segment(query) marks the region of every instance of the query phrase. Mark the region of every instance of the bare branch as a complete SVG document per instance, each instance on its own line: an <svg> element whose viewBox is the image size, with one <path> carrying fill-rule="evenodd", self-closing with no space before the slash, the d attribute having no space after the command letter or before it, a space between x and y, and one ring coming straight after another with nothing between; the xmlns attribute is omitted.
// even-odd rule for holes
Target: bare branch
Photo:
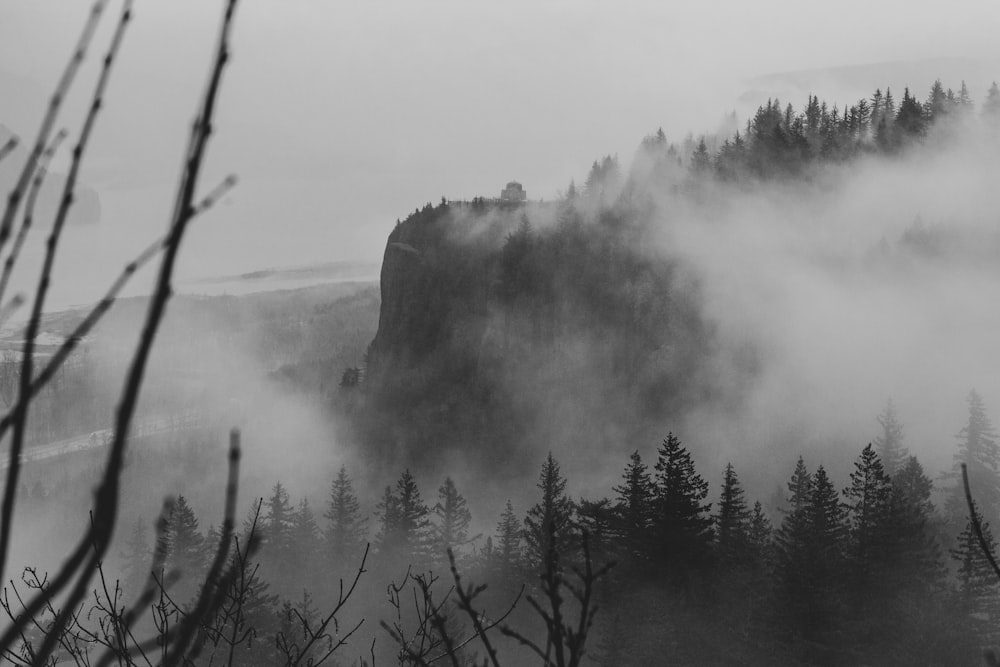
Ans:
<svg viewBox="0 0 1000 667"><path fill-rule="evenodd" d="M9 456L10 461L2 508L0 512L0 577L4 572L8 553L12 518L21 463L20 459L28 414L29 401L24 400L29 394L35 342L39 327L60 237L73 197L75 185L81 164L110 76L111 68L121 44L123 36L131 15L131 0L126 0L93 94L91 104L83 124L78 142L74 148L70 170L47 244L47 248L34 298L34 305L25 336L19 394L21 398L14 413L14 429ZM0 226L0 250L10 230L6 215ZM40 651L42 660L48 656ZM38 155L32 162L32 172ZM77 52L81 59L83 52Z"/></svg>

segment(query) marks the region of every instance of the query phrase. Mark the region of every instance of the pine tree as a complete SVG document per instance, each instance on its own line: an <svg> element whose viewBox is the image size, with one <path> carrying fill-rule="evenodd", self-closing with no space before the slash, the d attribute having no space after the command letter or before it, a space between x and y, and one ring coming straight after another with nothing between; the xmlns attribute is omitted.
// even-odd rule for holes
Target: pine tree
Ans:
<svg viewBox="0 0 1000 667"><path fill-rule="evenodd" d="M400 534L402 538L401 543L402 548L416 554L425 548L430 526L429 509L422 499L415 481L407 468L397 482L397 490L396 497L398 502Z"/></svg>
<svg viewBox="0 0 1000 667"><path fill-rule="evenodd" d="M931 499L933 488L932 482L915 456L911 456L892 479L892 538L897 550L896 567L905 587L914 588L925 598L928 591L938 585L943 574L939 547L934 534L931 523L935 515L935 509Z"/></svg>
<svg viewBox="0 0 1000 667"><path fill-rule="evenodd" d="M615 526L615 512L610 499L604 498L596 500L581 499L576 505L576 524L579 529L588 533L591 558L598 562L606 562L618 558L615 552L620 545L614 534Z"/></svg>
<svg viewBox="0 0 1000 667"><path fill-rule="evenodd" d="M185 593L193 593L200 580L204 564L204 538L198 529L198 521L192 509L183 496L179 495L170 517L170 541L171 547L167 561L168 568L177 570L183 575Z"/></svg>
<svg viewBox="0 0 1000 667"><path fill-rule="evenodd" d="M823 466L819 466L813 476L809 507L809 529L812 546L832 563L839 560L844 535L846 531L845 514L839 500L839 496Z"/></svg>
<svg viewBox="0 0 1000 667"><path fill-rule="evenodd" d="M908 88L906 88L895 119L895 127L906 137L911 138L923 136L925 128L925 118L923 109L919 102L909 94Z"/></svg>
<svg viewBox="0 0 1000 667"><path fill-rule="evenodd" d="M628 557L632 559L641 558L648 547L655 503L655 488L647 466L643 462L637 449L630 457L630 461L622 474L623 484L613 487L613 491L617 494L615 530Z"/></svg>
<svg viewBox="0 0 1000 667"><path fill-rule="evenodd" d="M321 536L315 517L307 498L303 498L293 513L291 519L290 534L293 547L293 556L290 566L298 572L312 572L317 570L321 546Z"/></svg>
<svg viewBox="0 0 1000 667"><path fill-rule="evenodd" d="M381 500L376 506L375 514L379 521L379 526L375 539L376 547L380 553L392 552L397 546L398 536L400 525L400 514L398 506L398 501L393 494L391 486L386 486Z"/></svg>
<svg viewBox="0 0 1000 667"><path fill-rule="evenodd" d="M436 523L433 528L433 557L443 563L447 563L446 553L449 548L454 550L468 543L469 539L468 531L472 518L465 499L457 490L453 481L450 477L446 477L444 484L438 489L438 501L433 508L433 512L437 519Z"/></svg>
<svg viewBox="0 0 1000 667"><path fill-rule="evenodd" d="M543 493L540 501L530 508L524 521L523 537L526 543L527 555L532 566L543 570L554 558L566 557L573 538L573 521L575 509L574 505L566 493L567 480L562 477L559 465L550 452L542 466L537 487Z"/></svg>
<svg viewBox="0 0 1000 667"><path fill-rule="evenodd" d="M928 123L934 123L947 115L950 110L950 106L948 103L948 96L944 90L941 82L938 78L933 84L924 107L924 116Z"/></svg>
<svg viewBox="0 0 1000 667"><path fill-rule="evenodd" d="M520 521L515 512L511 501L508 499L497 525L492 553L493 563L499 575L506 580L510 579L521 566L522 562L521 537L522 533Z"/></svg>
<svg viewBox="0 0 1000 667"><path fill-rule="evenodd" d="M717 550L724 561L731 563L741 558L746 558L748 545L750 516L738 477L732 464L728 463L725 469L721 495L718 505L718 511L714 518Z"/></svg>
<svg viewBox="0 0 1000 667"><path fill-rule="evenodd" d="M853 632L852 637L859 645L868 646L881 641L876 635L885 635L887 622L885 613L898 591L894 578L897 554L893 544L893 497L890 479L885 473L872 445L868 444L855 462L855 470L850 474L851 485L843 490L848 528L848 538L846 547L846 600L850 606L850 616L861 624L862 628L876 632Z"/></svg>
<svg viewBox="0 0 1000 667"><path fill-rule="evenodd" d="M773 535L773 528L770 520L764 511L761 503L756 500L748 522L747 540L752 560L758 565L762 565L767 561L772 547Z"/></svg>
<svg viewBox="0 0 1000 667"><path fill-rule="evenodd" d="M293 542L291 533L293 510L287 490L279 480L272 488L272 494L265 503L267 512L262 523L262 536L265 547L264 556L271 562L282 563L286 561L292 552Z"/></svg>
<svg viewBox="0 0 1000 667"><path fill-rule="evenodd" d="M958 595L960 607L966 616L967 622L974 624L980 635L991 640L996 638L996 627L1000 617L1000 582L983 552L973 527L971 516L962 532L958 537L956 547L950 550L951 557L957 562ZM980 524L986 545L995 557L997 553L997 545L988 522L984 521L977 505L973 503L973 511Z"/></svg>
<svg viewBox="0 0 1000 667"><path fill-rule="evenodd" d="M985 516L994 517L1000 515L1000 451L997 432L986 412L984 401L976 391L972 390L967 398L968 408L968 420L957 436L958 450L954 456L952 471L944 476L952 482L951 492L946 502L946 511L950 522L955 526L964 525L963 517L967 514L961 477L961 464L966 463L970 486Z"/></svg>
<svg viewBox="0 0 1000 667"><path fill-rule="evenodd" d="M395 494L390 487L386 487L382 501L378 504L376 513L380 520L380 529L375 541L381 554L389 554L400 562L422 567L426 564L429 554L430 526L429 509L422 499L419 489L412 475L407 468L397 481Z"/></svg>
<svg viewBox="0 0 1000 667"><path fill-rule="evenodd" d="M677 578L684 579L686 571L704 566L710 543L712 520L709 515L710 503L704 502L708 492L708 485L697 473L690 455L677 437L670 433L658 449L658 458L654 467L656 472L656 506L653 529L656 542L656 552L667 571Z"/></svg>
<svg viewBox="0 0 1000 667"><path fill-rule="evenodd" d="M876 419L882 428L882 433L874 439L874 444L884 469L885 473L891 477L903 464L908 456L907 449L903 446L904 434L902 425L898 420L893 401L889 398L883 411Z"/></svg>
<svg viewBox="0 0 1000 667"><path fill-rule="evenodd" d="M691 158L691 169L694 174L699 175L707 173L711 166L711 157L707 148L704 137L701 137Z"/></svg>
<svg viewBox="0 0 1000 667"><path fill-rule="evenodd" d="M983 103L981 112L983 117L989 122L994 124L1000 121L1000 88L995 80L988 90L987 95Z"/></svg>
<svg viewBox="0 0 1000 667"><path fill-rule="evenodd" d="M973 103L965 81L963 79L957 99L958 110L962 113L969 113L973 107Z"/></svg>
<svg viewBox="0 0 1000 667"><path fill-rule="evenodd" d="M855 470L850 474L851 485L843 491L847 513L851 546L851 560L853 573L858 586L865 587L871 586L873 578L882 576L888 565L887 540L889 529L889 522L892 517L892 486L872 445L868 444L855 462Z"/></svg>
<svg viewBox="0 0 1000 667"><path fill-rule="evenodd" d="M359 502L354 492L352 483L345 466L341 466L337 476L332 482L326 510L323 515L327 522L326 529L324 534L327 552L331 557L334 564L337 568L361 557L368 536L367 519L362 516Z"/></svg>

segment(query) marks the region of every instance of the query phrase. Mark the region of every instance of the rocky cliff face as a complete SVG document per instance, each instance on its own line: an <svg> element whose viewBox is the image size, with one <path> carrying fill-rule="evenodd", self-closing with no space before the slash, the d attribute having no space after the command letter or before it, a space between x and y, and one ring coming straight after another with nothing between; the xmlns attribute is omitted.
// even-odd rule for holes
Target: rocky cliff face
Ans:
<svg viewBox="0 0 1000 667"><path fill-rule="evenodd" d="M380 328L369 349L363 434L367 444L406 460L433 459L438 452L461 451L481 462L507 463L513 455L538 447L579 452L597 447L634 448L634 439L650 437L709 387L703 371L710 350L711 332L700 317L695 286L678 286L674 262L640 251L645 223L637 212L623 207L582 214L572 202L546 207L425 207L397 226L387 241L381 276Z"/></svg>

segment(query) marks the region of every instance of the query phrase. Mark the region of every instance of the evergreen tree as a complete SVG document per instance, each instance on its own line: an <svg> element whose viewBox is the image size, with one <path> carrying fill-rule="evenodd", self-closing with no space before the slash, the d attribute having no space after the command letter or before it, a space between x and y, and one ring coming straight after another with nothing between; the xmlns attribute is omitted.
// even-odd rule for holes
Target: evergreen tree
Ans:
<svg viewBox="0 0 1000 667"><path fill-rule="evenodd" d="M264 553L267 560L276 563L284 563L293 551L292 528L293 509L287 491L280 481L273 486L271 495L265 503L267 512L262 523L262 536L266 551Z"/></svg>
<svg viewBox="0 0 1000 667"><path fill-rule="evenodd" d="M872 445L868 444L855 462L855 470L850 474L851 485L843 491L850 535L852 570L860 585L870 586L873 575L880 576L887 565L887 546L886 541L889 530L888 523L892 516L892 486Z"/></svg>
<svg viewBox="0 0 1000 667"><path fill-rule="evenodd" d="M1000 515L1000 449L997 432L986 412L984 400L976 391L972 390L967 398L968 408L968 420L957 436L958 450L954 456L952 471L944 476L954 484L945 505L948 517L954 526L964 525L963 518L967 513L961 477L961 464L966 463L970 486L985 516L994 517Z"/></svg>
<svg viewBox="0 0 1000 667"><path fill-rule="evenodd" d="M645 551L650 540L649 532L652 525L655 501L655 487L647 467L643 462L637 449L630 457L630 461L622 475L623 483L612 488L617 495L615 530L629 559L638 559Z"/></svg>
<svg viewBox="0 0 1000 667"><path fill-rule="evenodd" d="M885 473L891 477L905 462L908 454L906 449L903 445L904 435L902 424L898 420L893 401L889 399L883 411L877 418L878 422L882 428L882 433L874 439L874 443L877 453L882 463Z"/></svg>
<svg viewBox="0 0 1000 667"><path fill-rule="evenodd" d="M700 176L707 173L711 167L711 158L706 145L704 137L701 137L695 150L691 158L691 169L693 173Z"/></svg>
<svg viewBox="0 0 1000 667"><path fill-rule="evenodd" d="M932 482L915 456L911 456L892 479L892 540L897 549L896 565L903 587L914 588L925 597L927 592L938 586L943 574L939 547L932 528L935 511L931 498L933 490Z"/></svg>
<svg viewBox="0 0 1000 667"><path fill-rule="evenodd" d="M380 553L391 552L397 545L400 522L400 515L397 498L393 495L391 486L386 486L381 500L376 506L375 514L379 521L379 527L375 537L376 547Z"/></svg>
<svg viewBox="0 0 1000 667"><path fill-rule="evenodd" d="M569 550L573 535L573 522L575 507L565 491L567 483L561 474L559 466L550 452L542 466L537 487L542 493L540 501L530 508L524 522L525 526L523 534L527 550L527 555L533 567L544 569L552 558L559 557L565 558Z"/></svg>
<svg viewBox="0 0 1000 667"><path fill-rule="evenodd" d="M920 104L914 97L909 94L908 88L906 88L895 119L895 127L905 138L913 138L923 136L925 128L925 118L923 109Z"/></svg>
<svg viewBox="0 0 1000 667"><path fill-rule="evenodd" d="M963 79L957 99L958 110L964 114L969 113L973 107L973 103L965 81Z"/></svg>
<svg viewBox="0 0 1000 667"><path fill-rule="evenodd" d="M184 580L184 592L193 593L200 580L204 564L204 538L198 529L198 520L183 495L179 495L170 517L169 525L171 546L167 562L168 568L180 571Z"/></svg>
<svg viewBox="0 0 1000 667"><path fill-rule="evenodd" d="M722 490L715 519L716 544L722 560L730 562L746 557L749 537L749 524L750 516L738 477L732 464L728 463L725 469Z"/></svg>
<svg viewBox="0 0 1000 667"><path fill-rule="evenodd" d="M877 628L880 632L853 632L853 638L859 645L871 645L881 641L877 635L885 632L885 612L898 591L893 577L897 554L892 544L893 530L893 497L891 484L873 447L869 443L855 462L855 470L850 474L851 485L843 490L848 525L847 570L848 601L851 607L851 617L859 622L863 629L871 631Z"/></svg>
<svg viewBox="0 0 1000 667"><path fill-rule="evenodd" d="M805 636L811 640L828 642L839 635L846 616L843 608L844 540L846 529L844 513L839 500L839 495L823 466L819 466L812 478L812 486L808 511L809 519L807 557L807 569L809 581L805 598L807 602L803 628Z"/></svg>
<svg viewBox="0 0 1000 667"><path fill-rule="evenodd" d="M325 535L326 548L336 566L340 566L344 564L360 558L363 553L368 534L367 519L362 516L359 502L354 492L352 483L345 466L341 466L337 476L332 482L326 511L323 516L327 521Z"/></svg>
<svg viewBox="0 0 1000 667"><path fill-rule="evenodd" d="M520 568L522 560L521 543L522 532L519 519L514 511L511 501L508 499L497 525L492 553L494 565L500 576L507 580Z"/></svg>
<svg viewBox="0 0 1000 667"><path fill-rule="evenodd" d="M670 433L658 449L658 458L654 467L656 472L656 508L653 527L657 554L668 573L683 580L687 571L703 567L710 543L712 520L709 515L710 503L704 502L708 492L708 484L697 474L690 454L674 434Z"/></svg>
<svg viewBox="0 0 1000 667"><path fill-rule="evenodd" d="M615 512L610 499L604 498L597 500L581 499L576 506L577 527L588 533L591 558L598 562L603 562L616 559L615 552L620 545L614 535L615 523Z"/></svg>
<svg viewBox="0 0 1000 667"><path fill-rule="evenodd" d="M982 115L988 122L995 123L1000 122L1000 88L995 80L988 91L982 106Z"/></svg>
<svg viewBox="0 0 1000 667"><path fill-rule="evenodd" d="M997 633L996 627L1000 619L1000 582L984 554L973 527L970 516L963 531L958 537L956 547L950 550L950 554L957 564L958 594L960 608L964 614L967 622L973 624L984 639L995 640ZM972 507L976 518L980 524L985 542L994 557L997 555L997 545L988 522L984 521L975 502Z"/></svg>
<svg viewBox="0 0 1000 667"><path fill-rule="evenodd" d="M756 500L748 522L747 539L751 558L758 565L764 565L769 557L772 546L773 534L773 528L770 520L764 511L761 503Z"/></svg>
<svg viewBox="0 0 1000 667"><path fill-rule="evenodd" d="M438 489L438 501L433 509L437 522L433 529L433 557L447 564L446 550L450 548L454 550L468 543L469 539L468 530L472 518L465 499L457 490L453 481L450 477L446 477L444 484Z"/></svg>
<svg viewBox="0 0 1000 667"><path fill-rule="evenodd" d="M382 524L377 540L380 552L389 553L405 562L423 564L427 556L430 528L429 509L423 501L415 480L407 468L397 481L395 494L387 487L383 500L377 508Z"/></svg>
<svg viewBox="0 0 1000 667"><path fill-rule="evenodd" d="M938 78L933 84L924 107L924 115L928 123L933 123L944 117L951 110L951 106L948 102L948 96L944 90L941 82Z"/></svg>
<svg viewBox="0 0 1000 667"><path fill-rule="evenodd" d="M321 536L315 517L307 498L303 498L293 513L291 519L290 535L293 547L293 557L290 565L298 572L312 572L317 570L321 544Z"/></svg>

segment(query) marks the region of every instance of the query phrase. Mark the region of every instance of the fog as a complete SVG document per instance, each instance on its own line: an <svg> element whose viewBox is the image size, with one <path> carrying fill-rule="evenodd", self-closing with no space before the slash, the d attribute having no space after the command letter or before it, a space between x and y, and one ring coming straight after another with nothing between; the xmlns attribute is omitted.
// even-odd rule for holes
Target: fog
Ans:
<svg viewBox="0 0 1000 667"><path fill-rule="evenodd" d="M805 184L764 186L745 193L732 188L709 194L725 202L706 212L664 200L664 246L683 258L699 281L708 317L717 323L723 351L751 344L759 356L759 373L741 411L693 415L687 429L719 447L713 466L719 470L727 458L745 462L752 469L762 452L787 467L801 451L812 452L811 459L837 469L880 432L875 417L891 396L908 431L908 446L932 471L950 468L957 432L964 422L966 394L975 386L991 405L1000 405L1000 378L994 336L1000 318L987 300L1000 286L995 254L1000 222L996 181L1000 173L1000 156L993 136L971 131L955 143L919 149L901 159L869 159L827 170ZM966 239L957 252L936 256L905 245L901 238L921 222L943 234Z"/></svg>
<svg viewBox="0 0 1000 667"><path fill-rule="evenodd" d="M206 529L221 519L226 433L234 426L244 433L240 513L279 482L321 517L336 470L346 465L374 537L379 493L410 466L429 506L445 476L452 476L473 510L473 533L491 534L507 497L520 515L537 499L536 472L550 450L562 462L573 498L608 497L635 449L650 463L660 439L672 430L690 449L714 501L724 464L734 462L752 499L772 498L800 455L831 470L838 490L861 447L880 433L876 417L891 398L906 431L905 444L934 478L950 467L973 387L1000 420L1000 314L990 301L1000 290L1000 140L977 109L998 66L991 32L1000 10L969 0L943 16L922 8L843 2L820 34L786 2L727 5L634 3L614 10L594 3L510 4L485 9L444 1L422 6L380 1L346 9L319 3L247 3L202 190L236 172L240 183L196 222L182 250L176 290L146 378L123 493L122 524L153 520L165 496L183 493ZM67 227L40 342L62 341L82 312L64 309L94 302L130 258L163 232L191 109L202 81L212 18L201 1L141 5L80 180L87 200ZM943 75L945 87L969 82L978 113L938 124L928 136L889 155L868 147L849 160L816 162L803 173L733 182L695 173L690 150L703 134L713 151L773 96L801 108L808 93L842 106L891 85L898 100L905 85L922 101L932 80ZM48 1L0 8L0 92L0 135L30 136L83 11ZM83 414L71 439L103 437L135 342L152 273L140 273L32 417L33 425ZM403 390L419 389L435 368L379 367L377 262L401 252L429 274L398 279L415 310L446 314L430 360L446 365L447 343L476 361L454 373L465 381L422 395L430 410L375 400L398 369ZM54 568L86 519L104 450L93 445L26 467L12 563ZM608 287L557 276L552 284L567 289L524 304L502 266L523 217L535 235L606 225L587 253L618 232L606 255L626 249L621 290L573 303L579 294ZM416 205L416 217L449 216L441 256L387 237ZM437 446L443 424L489 424L532 414L525 428ZM567 185L583 186L592 159L619 155L622 180L571 202ZM521 208L493 201L484 215L445 200L490 196L516 176L532 201ZM659 127L675 145L666 179L632 148ZM640 307L660 301L645 324L670 324L652 342L608 301L624 294ZM465 270L481 301L459 304L461 289L422 292L451 262ZM30 294L44 247L44 223L29 240L13 289ZM23 311L1 331L2 350L19 351ZM479 381L498 368L482 413L454 414L479 399ZM35 428L33 446L62 443L62 428ZM632 214L642 228L607 232ZM52 165L57 176L69 168L65 149ZM543 298L577 312L551 315ZM70 102L69 118L84 107L81 93ZM91 53L85 81L100 59Z"/></svg>

